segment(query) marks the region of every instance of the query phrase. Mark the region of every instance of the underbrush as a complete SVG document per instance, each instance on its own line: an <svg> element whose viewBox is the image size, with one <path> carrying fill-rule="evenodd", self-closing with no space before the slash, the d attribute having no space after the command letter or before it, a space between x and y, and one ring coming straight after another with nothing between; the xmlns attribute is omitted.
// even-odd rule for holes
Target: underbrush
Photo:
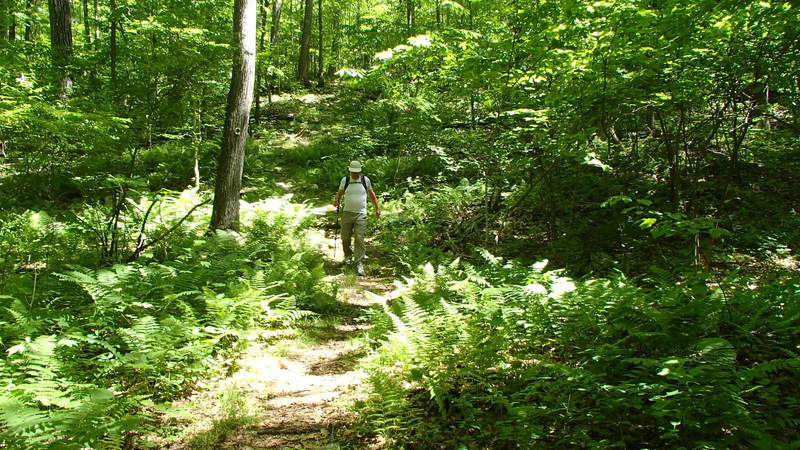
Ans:
<svg viewBox="0 0 800 450"><path fill-rule="evenodd" d="M800 393L796 381L800 375L800 279L796 274L751 280L735 274L718 283L709 283L702 275L644 290L620 275L605 279L573 280L556 271L545 271L546 262L528 266L486 254L481 268L456 262L436 269L428 265L404 283L405 294L384 311L372 333L379 346L368 364L372 394L359 408L365 429L376 432L396 447L484 448L646 447L651 448L787 448L800 443Z"/></svg>
<svg viewBox="0 0 800 450"><path fill-rule="evenodd" d="M424 189L416 192L406 191L400 199L387 201L383 207L385 213L378 224L376 238L380 245L380 251L392 259L392 263L403 267L407 272L427 262L443 261L452 258L450 254L463 254L472 243L481 239L482 216L476 211L480 209L480 198L483 191L481 184L472 184L463 179L457 186L437 185L433 183L416 187Z"/></svg>
<svg viewBox="0 0 800 450"><path fill-rule="evenodd" d="M243 234L221 232L206 234L209 208L201 208L182 223L151 221L144 233L158 236L167 225L173 232L134 261L92 269L77 263L98 260L84 224L33 212L5 216L0 223L5 270L0 273L0 346L4 356L0 361L0 446L12 448L71 448L122 447L150 428L156 412L168 407L168 401L186 393L211 369L219 370L230 358L259 336L259 328L286 324L314 314L311 310L326 310L335 300L335 286L323 283L322 258L305 243L303 230L311 218L303 205L290 204L287 199L272 199L259 203L242 205ZM183 215L188 207L183 197L162 199L163 215Z"/></svg>

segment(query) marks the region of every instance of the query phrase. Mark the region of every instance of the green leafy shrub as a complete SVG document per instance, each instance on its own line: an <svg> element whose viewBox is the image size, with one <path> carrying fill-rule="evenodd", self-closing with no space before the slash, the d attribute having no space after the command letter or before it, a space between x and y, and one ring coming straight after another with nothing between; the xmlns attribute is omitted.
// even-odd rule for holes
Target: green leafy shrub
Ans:
<svg viewBox="0 0 800 450"><path fill-rule="evenodd" d="M186 140L174 140L149 148L141 149L137 157L136 172L146 178L151 189L172 189L181 190L192 184L194 177L194 159L197 154L199 161L214 161L215 156L218 152L218 145L207 141L196 143ZM201 179L205 179L213 174L213 166L200 163L199 167Z"/></svg>
<svg viewBox="0 0 800 450"><path fill-rule="evenodd" d="M337 308L336 293L337 285L331 281L325 281L324 258L309 242L306 235L308 227L314 222L315 216L303 205L289 203L288 197L283 199L272 199L257 205L246 216L248 240L259 249L258 255L264 262L265 282L274 283L278 290L287 293L299 308L319 312L325 312Z"/></svg>
<svg viewBox="0 0 800 450"><path fill-rule="evenodd" d="M800 373L799 339L800 308L796 301L800 288L798 277L758 281L733 278L713 286L700 279L687 279L681 284L642 289L620 276L609 279L572 280L555 271L543 271L544 264L526 266L487 255L485 267L455 264L434 270L431 265L405 283L406 292L401 300L386 308L386 318L376 332L387 332L369 364L372 394L363 406L365 424L396 443L411 446L434 442L446 448L463 445L479 448L637 446L651 447L746 446L778 448L798 441L799 392L794 381Z"/></svg>
<svg viewBox="0 0 800 450"><path fill-rule="evenodd" d="M3 133L3 141L8 140L8 159L4 161L8 166L8 174L0 179L0 192L3 196L2 201L5 206L25 206L45 200L61 200L73 198L79 194L79 188L70 178L74 176L82 176L99 172L106 173L113 172L113 168L123 166L120 147L124 148L129 120L95 108L90 112L74 105L52 105L41 92L24 82L9 86L8 96L0 97L0 129ZM21 191L18 186L26 186Z"/></svg>
<svg viewBox="0 0 800 450"><path fill-rule="evenodd" d="M387 212L379 223L378 237L382 252L395 258L396 262L410 269L430 261L444 259L445 250L461 254L472 244L480 241L484 238L482 225L487 217L481 213L481 198L483 191L481 184L471 184L466 179L456 186L441 185L421 179L415 181L416 187L415 192L406 191L401 200L387 202L383 209Z"/></svg>
<svg viewBox="0 0 800 450"><path fill-rule="evenodd" d="M74 248L84 243L72 224L56 220L44 211L26 211L19 214L8 214L0 218L0 287L3 279L13 273L23 271L40 272L49 269L69 261Z"/></svg>
<svg viewBox="0 0 800 450"><path fill-rule="evenodd" d="M0 383L5 387L0 396L0 444L16 448L37 447L82 448L104 446L119 448L135 433L147 428L153 407L185 393L212 368L247 346L261 327L288 323L314 314L308 308L324 309L334 302L335 288L322 281L321 259L305 242L303 229L312 218L303 205L290 204L288 199L275 199L243 207L243 235L219 232L206 237L206 214L194 214L176 228L173 217L184 215L193 198L173 198L165 200L145 232L157 236L168 226L175 229L151 252L143 253L139 261L94 269L63 263L49 265L47 252L37 247L72 248L59 250L59 258L71 250L78 255L90 253L78 230L39 213L24 213L0 222L0 235L20 244L19 250L3 253L12 269L0 278ZM29 259L38 266L35 271L20 264Z"/></svg>

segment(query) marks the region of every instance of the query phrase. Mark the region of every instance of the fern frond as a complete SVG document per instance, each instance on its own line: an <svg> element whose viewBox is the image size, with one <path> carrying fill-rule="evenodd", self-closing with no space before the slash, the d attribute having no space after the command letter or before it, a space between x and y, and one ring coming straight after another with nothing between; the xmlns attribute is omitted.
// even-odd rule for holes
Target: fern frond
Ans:
<svg viewBox="0 0 800 450"><path fill-rule="evenodd" d="M793 357L795 358L775 359L760 362L755 366L741 372L739 374L747 380L752 380L758 378L763 378L780 371L796 372L800 371L800 357Z"/></svg>
<svg viewBox="0 0 800 450"><path fill-rule="evenodd" d="M37 408L33 408L26 405L18 399L11 397L7 392L0 395L0 419L13 435L24 436L33 433L36 428L43 424L48 422L49 418L47 413Z"/></svg>
<svg viewBox="0 0 800 450"><path fill-rule="evenodd" d="M95 274L91 271L88 272L84 271L75 270L64 273L56 273L55 275L63 281L74 283L84 290L94 301L102 301L106 300L121 301L119 294L115 292L103 283L98 280ZM104 281L108 284L108 275L104 274Z"/></svg>

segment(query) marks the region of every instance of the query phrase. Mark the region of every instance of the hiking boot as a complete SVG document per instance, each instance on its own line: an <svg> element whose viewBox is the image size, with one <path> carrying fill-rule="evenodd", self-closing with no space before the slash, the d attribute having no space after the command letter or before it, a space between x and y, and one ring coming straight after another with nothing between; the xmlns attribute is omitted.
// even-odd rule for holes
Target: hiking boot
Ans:
<svg viewBox="0 0 800 450"><path fill-rule="evenodd" d="M356 266L356 271L358 276L365 276L365 272L364 270L363 263L362 262L358 262Z"/></svg>

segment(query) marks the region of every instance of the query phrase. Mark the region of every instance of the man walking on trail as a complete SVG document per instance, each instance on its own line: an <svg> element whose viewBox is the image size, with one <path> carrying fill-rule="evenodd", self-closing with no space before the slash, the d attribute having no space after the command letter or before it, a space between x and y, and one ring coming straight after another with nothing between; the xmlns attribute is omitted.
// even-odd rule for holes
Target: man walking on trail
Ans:
<svg viewBox="0 0 800 450"><path fill-rule="evenodd" d="M343 213L341 221L341 232L345 259L344 264L355 263L358 276L364 276L363 261L365 254L365 245L364 241L367 218L367 196L374 206L376 218L380 218L381 213L376 196L372 188L371 181L362 174L362 165L357 161L351 161L349 168L349 175L341 180L334 203L338 213L341 198L344 196L343 207ZM355 247L354 252L351 246L351 237L355 237Z"/></svg>

